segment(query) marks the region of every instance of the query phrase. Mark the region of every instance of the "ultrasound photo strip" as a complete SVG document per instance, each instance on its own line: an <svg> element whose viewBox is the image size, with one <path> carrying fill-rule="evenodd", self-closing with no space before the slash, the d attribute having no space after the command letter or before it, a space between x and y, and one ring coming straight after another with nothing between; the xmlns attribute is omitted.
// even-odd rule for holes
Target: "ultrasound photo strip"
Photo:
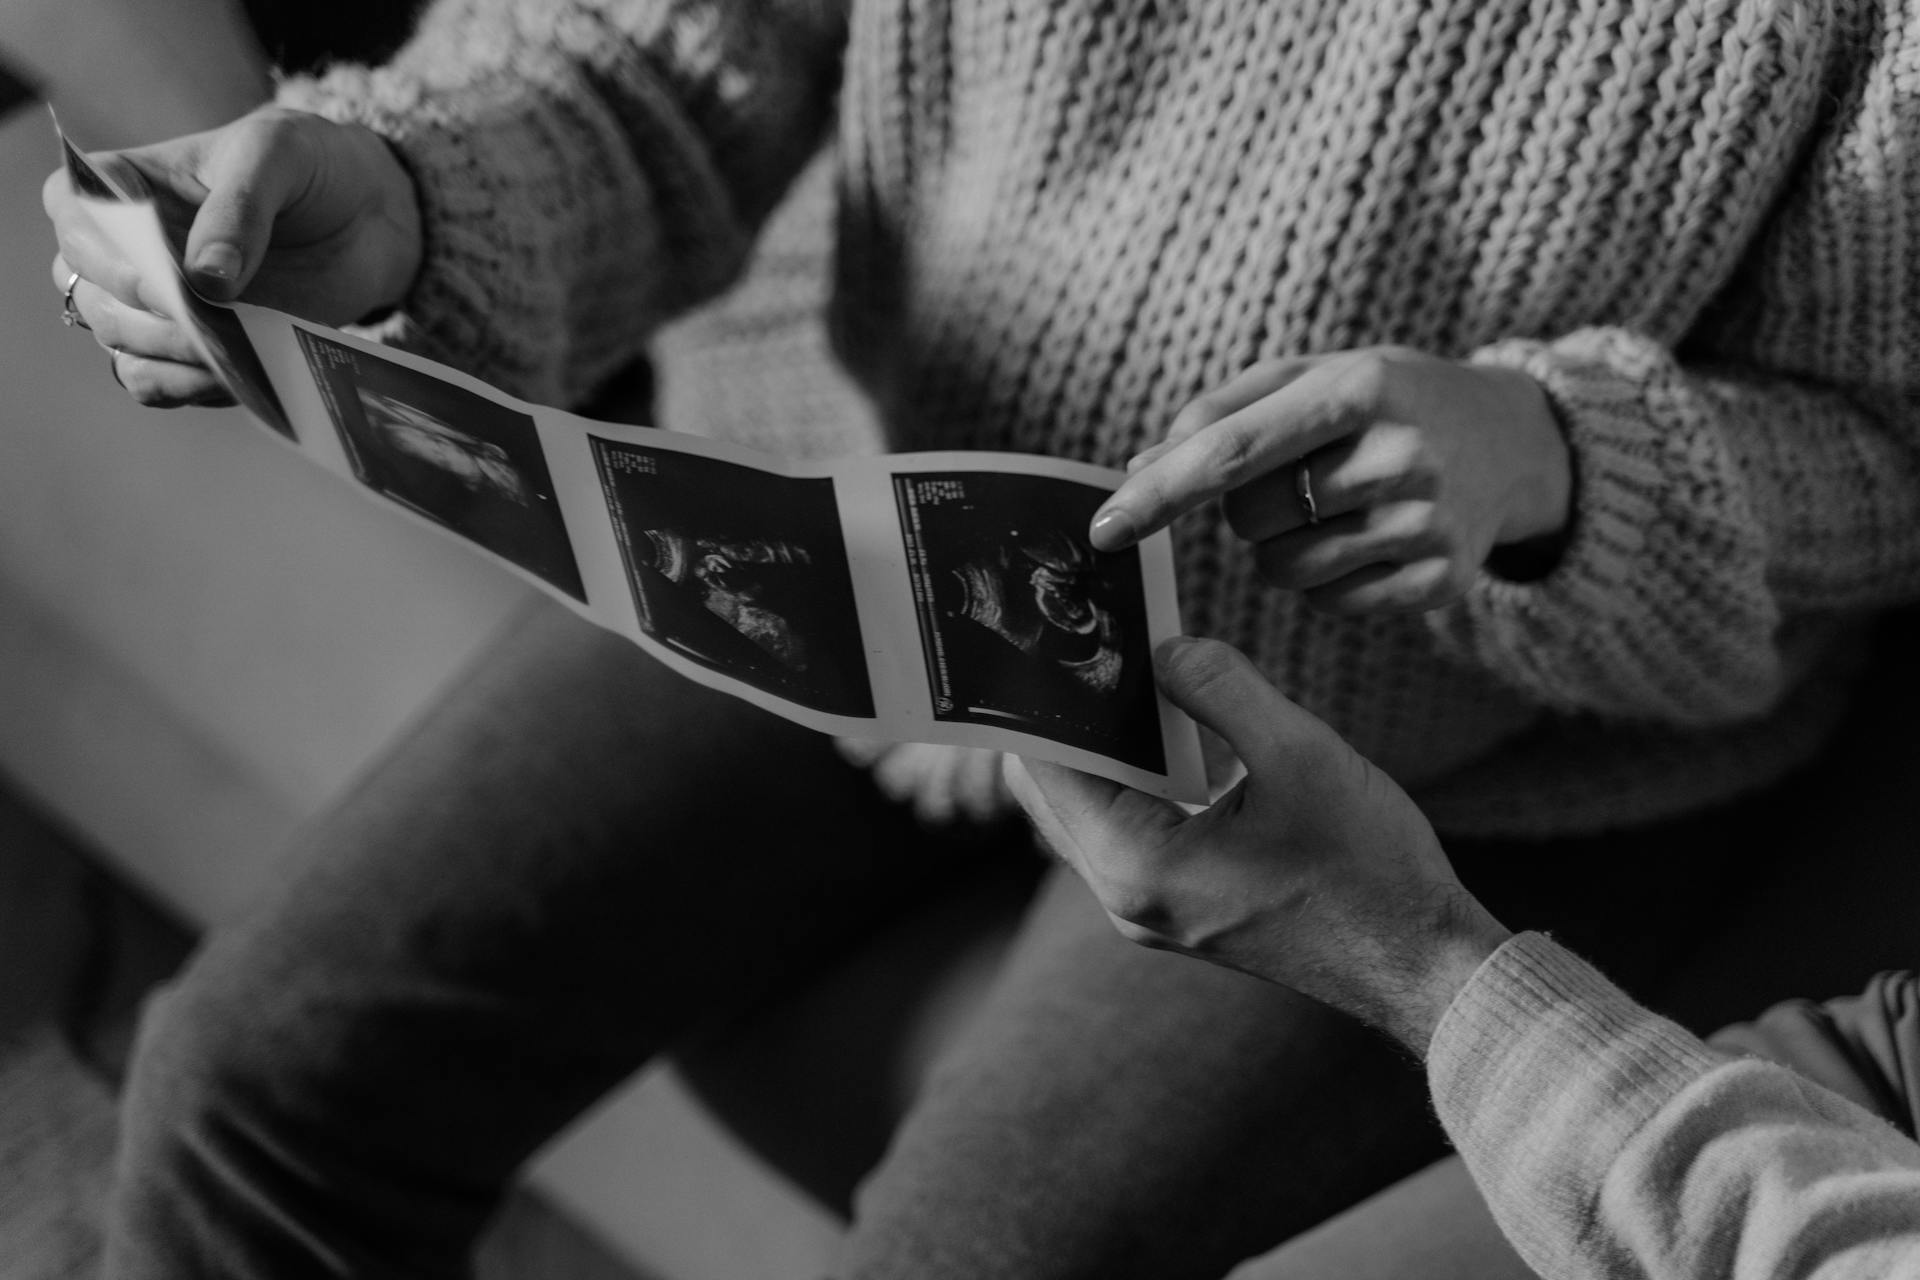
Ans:
<svg viewBox="0 0 1920 1280"><path fill-rule="evenodd" d="M1152 646L1180 631L1170 545L1164 532L1120 554L1094 552L1085 535L1093 511L1122 478L1119 472L1029 455L965 452L906 454L793 464L721 441L596 421L520 400L433 361L259 307L231 309L291 426L280 438L413 521L453 536L689 678L824 733L994 748L1061 762L1184 803L1207 799L1196 728L1158 694L1149 671Z"/></svg>

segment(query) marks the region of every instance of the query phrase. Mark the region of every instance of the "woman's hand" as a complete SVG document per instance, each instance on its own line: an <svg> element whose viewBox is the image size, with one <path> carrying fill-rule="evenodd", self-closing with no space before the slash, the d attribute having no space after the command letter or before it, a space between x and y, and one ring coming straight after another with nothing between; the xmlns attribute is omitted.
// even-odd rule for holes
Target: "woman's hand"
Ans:
<svg viewBox="0 0 1920 1280"><path fill-rule="evenodd" d="M421 222L413 182L385 142L370 130L276 107L264 107L221 129L102 157L103 162L136 167L156 193L162 218L184 236L188 279L200 293L217 301L244 299L328 324L349 323L401 302L418 272L422 252ZM52 267L56 288L65 292L74 273L72 303L101 346L113 352L115 377L143 404L227 403L216 379L199 361L184 330L158 310L152 289L97 231L61 170L48 177L42 197L60 246Z"/></svg>
<svg viewBox="0 0 1920 1280"><path fill-rule="evenodd" d="M1314 606L1340 613L1408 612L1439 608L1467 591L1495 547L1554 537L1569 523L1572 484L1569 451L1543 390L1524 372L1445 360L1402 348L1378 348L1259 364L1181 411L1164 441L1132 460L1129 478L1096 515L1091 531L1096 548L1118 550L1218 496L1233 532L1254 543L1261 575L1274 586L1301 591Z"/></svg>
<svg viewBox="0 0 1920 1280"><path fill-rule="evenodd" d="M1281 696L1237 650L1216 641L1167 641L1154 656L1161 685L1171 700L1227 740L1249 771L1241 784L1209 808L1190 817L1178 807L1123 786L1042 761L1009 760L1008 784L1049 844L1082 875L1125 937L1148 946L1174 950L1286 985L1381 1028L1423 1057L1438 1019L1474 969L1510 935L1459 883L1430 826L1403 791L1323 723Z"/></svg>

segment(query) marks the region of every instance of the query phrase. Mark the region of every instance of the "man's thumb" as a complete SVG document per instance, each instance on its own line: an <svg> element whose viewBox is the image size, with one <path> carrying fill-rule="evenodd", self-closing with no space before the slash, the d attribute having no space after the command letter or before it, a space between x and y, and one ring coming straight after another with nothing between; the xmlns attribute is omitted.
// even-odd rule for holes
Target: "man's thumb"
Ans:
<svg viewBox="0 0 1920 1280"><path fill-rule="evenodd" d="M1332 733L1321 722L1282 695L1240 651L1220 641L1182 636L1166 640L1155 650L1154 661L1159 682L1169 701L1224 739L1253 774L1280 762L1285 753L1314 738Z"/></svg>
<svg viewBox="0 0 1920 1280"><path fill-rule="evenodd" d="M299 152L278 143L285 137L275 128L241 124L221 143L206 175L208 194L194 217L184 255L190 284L206 297L228 302L241 295L260 267L270 243L275 219L305 183Z"/></svg>
<svg viewBox="0 0 1920 1280"><path fill-rule="evenodd" d="M1090 850L1101 851L1129 841L1142 842L1150 833L1170 829L1183 821L1183 814L1174 806L1120 784L1058 764L1008 755L1003 762L1003 779L1044 839L1073 866L1085 873L1082 861Z"/></svg>

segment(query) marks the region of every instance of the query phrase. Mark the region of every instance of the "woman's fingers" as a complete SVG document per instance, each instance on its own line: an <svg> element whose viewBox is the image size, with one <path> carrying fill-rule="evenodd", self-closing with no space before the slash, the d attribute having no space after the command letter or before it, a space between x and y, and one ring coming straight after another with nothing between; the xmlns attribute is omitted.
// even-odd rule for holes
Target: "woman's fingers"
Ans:
<svg viewBox="0 0 1920 1280"><path fill-rule="evenodd" d="M1289 467L1271 473L1225 496L1222 506L1225 519L1237 537L1259 543L1310 524L1300 492L1299 471L1304 467L1319 521L1388 502L1432 496L1436 485L1422 455L1421 434L1417 428L1394 423L1378 423L1318 450Z"/></svg>
<svg viewBox="0 0 1920 1280"><path fill-rule="evenodd" d="M1435 510L1430 502L1414 501L1367 508L1263 540L1255 549L1255 561L1265 582L1282 589L1305 591L1324 586L1357 571L1379 564L1397 566L1446 555L1448 544L1435 525Z"/></svg>
<svg viewBox="0 0 1920 1280"><path fill-rule="evenodd" d="M216 380L200 362L198 352L183 327L152 312L131 307L87 278L74 279L75 273L63 255L56 257L51 268L56 288L62 291L63 306L70 306L79 323L89 329L96 344L109 352L116 378L140 403L158 406L231 403Z"/></svg>
<svg viewBox="0 0 1920 1280"><path fill-rule="evenodd" d="M234 403L215 378L203 367L141 356L127 352L111 351L109 355L113 376L134 400L147 407L170 408L188 405L225 406Z"/></svg>
<svg viewBox="0 0 1920 1280"><path fill-rule="evenodd" d="M74 271L128 305L148 311L157 310L157 302L143 282L141 274L116 251L74 200L64 171L56 171L43 187L43 202L54 227L58 250L55 262L56 287L64 290L66 276Z"/></svg>
<svg viewBox="0 0 1920 1280"><path fill-rule="evenodd" d="M1311 366L1273 392L1195 431L1131 475L1095 515L1090 538L1098 550L1119 550L1166 526L1181 515L1272 472L1367 425L1362 398L1353 393L1343 365L1332 363Z"/></svg>
<svg viewBox="0 0 1920 1280"><path fill-rule="evenodd" d="M1250 367L1220 387L1195 398L1177 414L1162 441L1142 453L1139 457L1158 456L1203 429L1277 391L1303 374L1317 362L1318 357L1298 357L1262 361ZM1128 471L1138 470L1134 463L1129 463Z"/></svg>
<svg viewBox="0 0 1920 1280"><path fill-rule="evenodd" d="M1445 605L1458 598L1470 587L1473 576L1455 561L1441 556L1400 564L1374 564L1302 593L1308 604L1323 612L1348 615L1367 614L1408 614L1428 611Z"/></svg>
<svg viewBox="0 0 1920 1280"><path fill-rule="evenodd" d="M83 278L74 285L73 306L103 348L120 351L134 356L194 366L201 366L200 355L183 327L161 316L129 307Z"/></svg>

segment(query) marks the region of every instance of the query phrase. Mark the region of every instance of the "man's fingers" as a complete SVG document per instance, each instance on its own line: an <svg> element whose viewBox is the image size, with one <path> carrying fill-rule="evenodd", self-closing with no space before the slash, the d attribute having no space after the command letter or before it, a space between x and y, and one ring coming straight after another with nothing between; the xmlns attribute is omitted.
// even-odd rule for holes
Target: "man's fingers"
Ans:
<svg viewBox="0 0 1920 1280"><path fill-rule="evenodd" d="M1217 640L1177 637L1162 643L1154 653L1156 674L1162 690L1174 704L1226 741L1254 777L1268 776L1287 765L1292 753L1340 742L1326 725L1282 695L1238 649Z"/></svg>
<svg viewBox="0 0 1920 1280"><path fill-rule="evenodd" d="M1157 844L1159 836L1183 823L1185 815L1175 806L1109 780L1046 761L1008 756L1002 777L1047 842L1083 875L1088 871L1087 858L1109 851L1126 852Z"/></svg>
<svg viewBox="0 0 1920 1280"><path fill-rule="evenodd" d="M312 166L306 147L300 146L296 129L284 119L270 114L253 118L222 133L202 174L208 194L194 217L184 253L191 282L204 295L224 302L240 295L260 267L269 246L276 217L297 197L311 176Z"/></svg>
<svg viewBox="0 0 1920 1280"><path fill-rule="evenodd" d="M1359 429L1363 416L1343 390L1336 366L1318 365L1304 371L1271 394L1200 429L1130 475L1094 516L1090 536L1096 549L1119 550L1166 526L1181 515Z"/></svg>

